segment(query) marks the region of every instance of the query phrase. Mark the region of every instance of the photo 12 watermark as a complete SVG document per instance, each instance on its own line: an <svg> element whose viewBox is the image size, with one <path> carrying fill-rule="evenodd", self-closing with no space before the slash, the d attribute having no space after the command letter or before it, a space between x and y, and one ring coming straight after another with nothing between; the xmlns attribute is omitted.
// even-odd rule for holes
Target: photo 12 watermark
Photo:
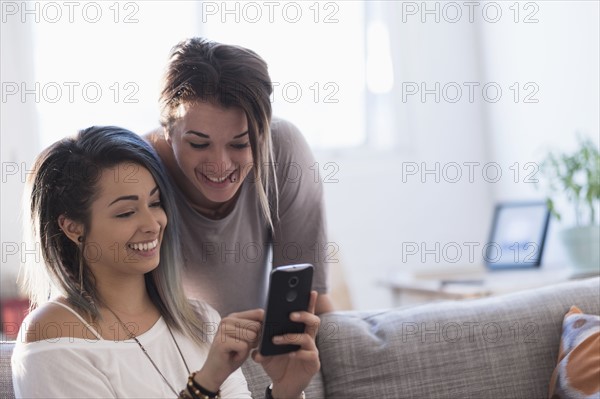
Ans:
<svg viewBox="0 0 600 399"><path fill-rule="evenodd" d="M78 321L51 322L43 323L26 321L22 323L10 322L1 322L1 328L6 336L14 337L24 343L31 341L54 343L60 340L72 343L78 340L82 339L88 343L93 343L111 341L120 342L139 334L140 330L138 323L125 320L123 322L115 321L107 324L94 321L84 324ZM254 340L260 333L262 328L275 330L279 330L279 326L275 322L264 326L254 321L227 323L204 321L201 325L207 345L217 340L223 342L230 340L237 342ZM318 339L334 339L338 331L337 324L330 322L320 326L319 334L323 336ZM101 342L89 327L104 338ZM289 337L293 340L302 338L301 334ZM18 337L19 328L24 332ZM318 326L308 324L309 329ZM39 337L46 337L41 341Z"/></svg>
<svg viewBox="0 0 600 399"><path fill-rule="evenodd" d="M540 7L538 2L508 1L494 2L464 1L460 2L452 1L401 1L401 19L402 23L416 22L425 23L441 23L454 24L462 22L473 23L479 22L495 24L505 20L511 21L515 23L534 24L539 23L539 15Z"/></svg>
<svg viewBox="0 0 600 399"><path fill-rule="evenodd" d="M77 163L71 162L64 165L62 177L68 180L70 178L77 179L82 178L88 181L97 181L106 173L110 173L112 182L119 183L135 184L139 183L138 174L142 167L138 164L133 162L124 162L120 168L106 168L93 164L82 166ZM2 162L1 167L1 180L3 184L16 182L24 184L33 177L35 172L32 165L29 165L25 162L10 162Z"/></svg>
<svg viewBox="0 0 600 399"><path fill-rule="evenodd" d="M487 343L534 343L539 341L539 326L533 322L528 322L524 323L516 321L511 323L490 321L491 322L471 322L467 321L460 323L451 321L447 322L418 322L403 321L398 332L400 336L402 343L408 343L416 341L423 343L455 343L463 341L471 343L482 340Z"/></svg>
<svg viewBox="0 0 600 399"><path fill-rule="evenodd" d="M40 264L42 260L41 255L41 244L38 242L33 242L29 243L25 242L2 242L1 247L1 257L3 265L9 262L17 264L21 263L22 264L31 263Z"/></svg>
<svg viewBox="0 0 600 399"><path fill-rule="evenodd" d="M274 246L272 249L281 255L285 263L292 264L309 260L315 263L339 263L338 254L340 250L338 243L334 242L314 242L307 245L302 245L297 242L286 242L282 243L278 242L269 243L251 242L242 243L238 242L219 242L206 240L201 243L201 261L209 263L213 262L217 262L233 264L254 264L258 262L263 262L269 251L270 245Z"/></svg>
<svg viewBox="0 0 600 399"><path fill-rule="evenodd" d="M92 81L84 82L71 81L55 82L17 82L3 81L1 87L1 103L16 102L26 103L29 102L54 104L59 103L79 103L96 104L103 100L110 102L124 104L135 104L139 103L139 92L140 88L138 83L130 81L126 82L113 82L106 84Z"/></svg>
<svg viewBox="0 0 600 399"><path fill-rule="evenodd" d="M512 241L508 241L500 243L496 242L488 242L482 245L480 242L436 242L432 243L407 241L401 243L401 255L402 263L407 263L420 261L421 263L450 264L454 264L459 262L472 263L477 262L483 259L487 263L496 263L509 261L514 264L535 264L538 260L538 256L540 247L540 243L531 241L522 242ZM467 259L464 258L466 254Z"/></svg>
<svg viewBox="0 0 600 399"><path fill-rule="evenodd" d="M293 161L288 163L278 162L267 162L263 164L263 168L274 168L278 176L280 184L286 183L299 184L305 179L314 183L332 184L340 182L340 167L338 163L330 161L321 163L317 162L305 165ZM1 163L1 183L26 183L34 174L33 165L29 165L25 162L17 162L10 161ZM137 177L141 167L134 163L128 163L120 168L111 168L112 180L116 183L129 183L134 184L139 182ZM229 173L228 179L234 175L228 166L221 163L207 162L202 165L202 173L208 176L222 176ZM107 169L96 165L87 165L83 173L87 180L97 181ZM261 179L252 173L254 166L253 162L240 167L240 174L245 175L249 183L254 183ZM64 174L66 178L72 173L74 177L82 175L80 164L65 165Z"/></svg>
<svg viewBox="0 0 600 399"><path fill-rule="evenodd" d="M338 104L341 98L340 87L338 83L332 81L322 82L315 81L310 84L304 84L297 82L282 82L272 81L273 91L270 98L272 103L276 103L280 101L287 103L294 104L304 99L317 104Z"/></svg>
<svg viewBox="0 0 600 399"><path fill-rule="evenodd" d="M497 162L464 161L460 162L420 162L409 161L401 163L401 183L419 182L424 184L429 183L445 183L452 184L464 182L473 183L478 182L493 183L497 183L503 180L509 180L514 183L518 183L535 184L539 183L538 174L540 167L536 162L514 162L509 165L502 165Z"/></svg>
<svg viewBox="0 0 600 399"><path fill-rule="evenodd" d="M268 255L271 247L280 254L285 262L290 264L309 261L316 263L339 263L338 255L340 251L338 243L330 241L324 242L299 243L295 241L266 243L258 242L235 242L213 241L206 239L201 243L201 254L199 260L204 263L217 262L232 264L255 264L259 262L264 262ZM160 242L149 242L135 245L116 241L101 243L90 241L84 243L83 253L88 264L92 264L104 262L127 263L134 264L145 261L139 257L139 251L152 251ZM1 243L1 258L3 263L29 264L42 262L40 242L8 242Z"/></svg>
<svg viewBox="0 0 600 399"><path fill-rule="evenodd" d="M515 103L536 104L540 101L538 97L540 86L535 82L531 81L522 83L518 82L514 82L509 85L503 85L497 82L479 82L475 81L461 82L423 82L412 82L406 81L401 83L401 95L403 103L413 102L428 103L474 103L478 102L489 103L497 103L503 99L506 101L511 101Z"/></svg>
<svg viewBox="0 0 600 399"><path fill-rule="evenodd" d="M50 24L65 23L83 23L96 24L104 22L131 24L139 23L140 2L126 1L44 1L1 1L2 23L14 22L27 23L46 23Z"/></svg>
<svg viewBox="0 0 600 399"><path fill-rule="evenodd" d="M221 23L239 23L243 22L251 24L262 23L283 23L296 24L300 23L331 24L340 23L340 3L331 1L259 1L202 1L201 6L201 17L202 23L216 22Z"/></svg>

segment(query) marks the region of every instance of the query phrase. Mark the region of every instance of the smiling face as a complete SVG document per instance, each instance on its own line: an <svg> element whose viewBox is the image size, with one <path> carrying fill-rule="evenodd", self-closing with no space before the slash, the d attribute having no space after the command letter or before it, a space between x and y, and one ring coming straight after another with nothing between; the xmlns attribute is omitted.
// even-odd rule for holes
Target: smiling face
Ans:
<svg viewBox="0 0 600 399"><path fill-rule="evenodd" d="M160 256L160 246L167 222L167 218L160 201L160 194L157 184L149 171L140 165L132 163L122 163L114 167L103 170L97 184L98 194L90 209L90 226L86 236L85 258L95 277L109 273L113 276L122 275L142 275L158 267Z"/></svg>
<svg viewBox="0 0 600 399"><path fill-rule="evenodd" d="M179 118L175 121L167 140L172 147L174 156L180 170L194 189L193 198L202 205L211 208L216 207L234 198L242 183L252 169L252 153L249 140L248 124L245 114L241 108L234 107L226 108L206 102L191 104L183 104L180 108ZM191 187L187 187L188 194Z"/></svg>

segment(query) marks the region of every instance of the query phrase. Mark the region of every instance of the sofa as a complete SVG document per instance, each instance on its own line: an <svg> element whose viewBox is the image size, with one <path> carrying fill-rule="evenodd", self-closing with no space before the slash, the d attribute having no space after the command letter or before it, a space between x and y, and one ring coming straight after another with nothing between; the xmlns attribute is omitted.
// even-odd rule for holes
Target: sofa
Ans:
<svg viewBox="0 0 600 399"><path fill-rule="evenodd" d="M600 315L600 278L590 278L501 296L470 300L437 302L418 306L383 310L334 312L322 316L320 331L317 338L322 364L321 372L315 377L306 391L307 398L527 398L548 398L549 383L557 360L564 316L572 305L576 305L585 313ZM10 357L14 343L3 342L0 349L0 398L13 398ZM254 398L262 398L269 381L260 367L250 360L242 366Z"/></svg>

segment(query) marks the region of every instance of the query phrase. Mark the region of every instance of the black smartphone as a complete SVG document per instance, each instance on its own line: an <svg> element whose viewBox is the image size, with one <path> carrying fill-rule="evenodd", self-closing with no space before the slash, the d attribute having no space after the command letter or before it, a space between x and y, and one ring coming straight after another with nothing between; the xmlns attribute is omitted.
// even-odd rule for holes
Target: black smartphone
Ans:
<svg viewBox="0 0 600 399"><path fill-rule="evenodd" d="M314 266L310 264L299 264L275 268L271 271L267 306L259 351L262 355L267 356L282 354L300 349L300 345L275 345L272 341L274 336L292 333L304 333L305 324L291 321L290 314L295 311L306 311L309 304Z"/></svg>

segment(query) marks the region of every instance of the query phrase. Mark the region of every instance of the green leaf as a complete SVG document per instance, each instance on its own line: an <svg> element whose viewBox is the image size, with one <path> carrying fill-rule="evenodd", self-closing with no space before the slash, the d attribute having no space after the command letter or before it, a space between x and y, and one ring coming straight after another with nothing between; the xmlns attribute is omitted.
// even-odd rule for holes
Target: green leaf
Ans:
<svg viewBox="0 0 600 399"><path fill-rule="evenodd" d="M542 177L535 187L542 186L548 193L547 204L553 216L560 220L560 215L552 198L564 195L576 208L576 220L582 220L585 213L589 213L590 223L595 223L596 212L594 206L599 204L600 200L600 150L590 138L583 137L581 134L577 134L578 144L578 149L571 153L561 153L549 152L540 163L540 172Z"/></svg>

